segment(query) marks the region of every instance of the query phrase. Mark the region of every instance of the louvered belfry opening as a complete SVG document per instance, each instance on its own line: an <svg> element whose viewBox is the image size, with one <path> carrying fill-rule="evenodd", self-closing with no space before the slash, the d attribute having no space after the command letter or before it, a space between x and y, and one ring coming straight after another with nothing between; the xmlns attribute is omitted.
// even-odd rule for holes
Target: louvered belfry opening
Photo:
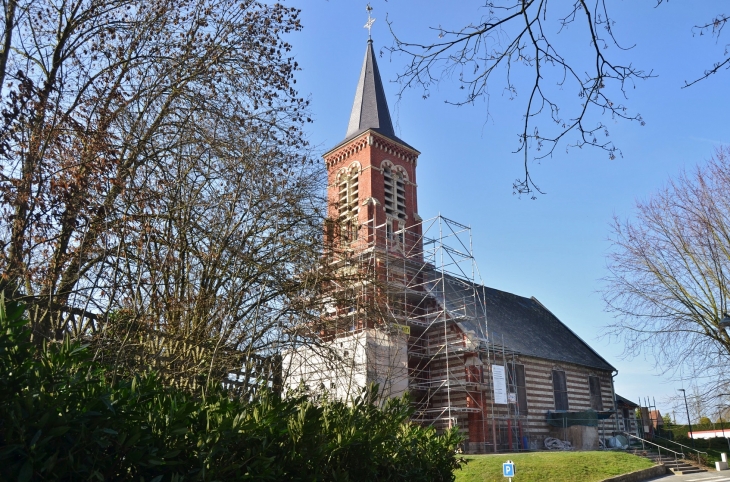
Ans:
<svg viewBox="0 0 730 482"><path fill-rule="evenodd" d="M345 245L357 240L359 229L359 167L355 165L342 173L337 187L338 191L338 199L339 215L338 220L341 227L341 240Z"/></svg>

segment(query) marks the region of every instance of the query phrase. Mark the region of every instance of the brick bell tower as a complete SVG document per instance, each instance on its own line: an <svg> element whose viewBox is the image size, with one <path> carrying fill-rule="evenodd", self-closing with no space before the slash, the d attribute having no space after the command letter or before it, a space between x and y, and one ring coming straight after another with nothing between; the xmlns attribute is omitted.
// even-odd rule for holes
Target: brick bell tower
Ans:
<svg viewBox="0 0 730 482"><path fill-rule="evenodd" d="M345 139L323 155L328 174L328 225L324 238L331 244L355 252L373 248L393 256L414 257L420 249L421 219L417 212L417 196L416 169L419 152L395 135L373 47L372 39L368 41Z"/></svg>
<svg viewBox="0 0 730 482"><path fill-rule="evenodd" d="M395 135L372 43L368 40L345 139L323 155L328 175L328 219L325 225L325 247L324 258L341 278L331 282L324 294L324 304L320 320L316 326L317 334L327 351L300 347L285 354L282 360L288 387L294 389L303 385L314 391L326 392L335 399L347 400L372 383L377 383L383 396L399 396L409 388L409 371L419 366L411 366L408 347L415 333L424 331L409 321L409 313L426 310L423 274L422 220L417 213L416 165L419 152Z"/></svg>

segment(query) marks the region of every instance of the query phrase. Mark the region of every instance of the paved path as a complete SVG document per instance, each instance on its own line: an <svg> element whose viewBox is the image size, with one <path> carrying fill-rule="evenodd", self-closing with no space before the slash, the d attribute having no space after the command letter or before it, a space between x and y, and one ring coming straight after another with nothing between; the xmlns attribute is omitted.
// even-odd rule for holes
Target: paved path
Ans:
<svg viewBox="0 0 730 482"><path fill-rule="evenodd" d="M713 470L709 472L696 474L678 475L668 475L657 478L651 479L651 481L674 482L672 481L681 482L730 482L730 471L726 471L718 472Z"/></svg>

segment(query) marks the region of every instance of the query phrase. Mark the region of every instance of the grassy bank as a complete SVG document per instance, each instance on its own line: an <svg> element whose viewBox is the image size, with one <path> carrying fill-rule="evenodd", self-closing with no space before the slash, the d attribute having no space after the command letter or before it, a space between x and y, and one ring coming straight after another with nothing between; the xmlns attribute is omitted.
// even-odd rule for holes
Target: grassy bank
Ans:
<svg viewBox="0 0 730 482"><path fill-rule="evenodd" d="M516 454L480 455L465 457L469 462L464 468L455 472L457 482L506 481L502 474L502 464L509 459L515 463L516 475L513 482L527 482L531 481L548 482L586 482L599 481L609 477L651 467L653 463L647 459L620 452L596 452L543 452Z"/></svg>

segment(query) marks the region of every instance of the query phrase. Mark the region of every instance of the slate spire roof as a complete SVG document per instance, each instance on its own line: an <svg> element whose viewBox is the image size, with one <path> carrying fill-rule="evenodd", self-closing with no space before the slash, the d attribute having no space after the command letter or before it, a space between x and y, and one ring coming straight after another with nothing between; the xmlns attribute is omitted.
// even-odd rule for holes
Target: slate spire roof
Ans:
<svg viewBox="0 0 730 482"><path fill-rule="evenodd" d="M412 149L414 149L397 137L395 133L373 47L373 42L369 38L358 83L345 139L338 146L347 141L370 129L384 136L394 140Z"/></svg>
<svg viewBox="0 0 730 482"><path fill-rule="evenodd" d="M395 135L386 99L381 78L374 53L372 40L368 40L365 57L363 63L347 130L346 138L350 138L368 129L372 129L381 134L393 138Z"/></svg>

